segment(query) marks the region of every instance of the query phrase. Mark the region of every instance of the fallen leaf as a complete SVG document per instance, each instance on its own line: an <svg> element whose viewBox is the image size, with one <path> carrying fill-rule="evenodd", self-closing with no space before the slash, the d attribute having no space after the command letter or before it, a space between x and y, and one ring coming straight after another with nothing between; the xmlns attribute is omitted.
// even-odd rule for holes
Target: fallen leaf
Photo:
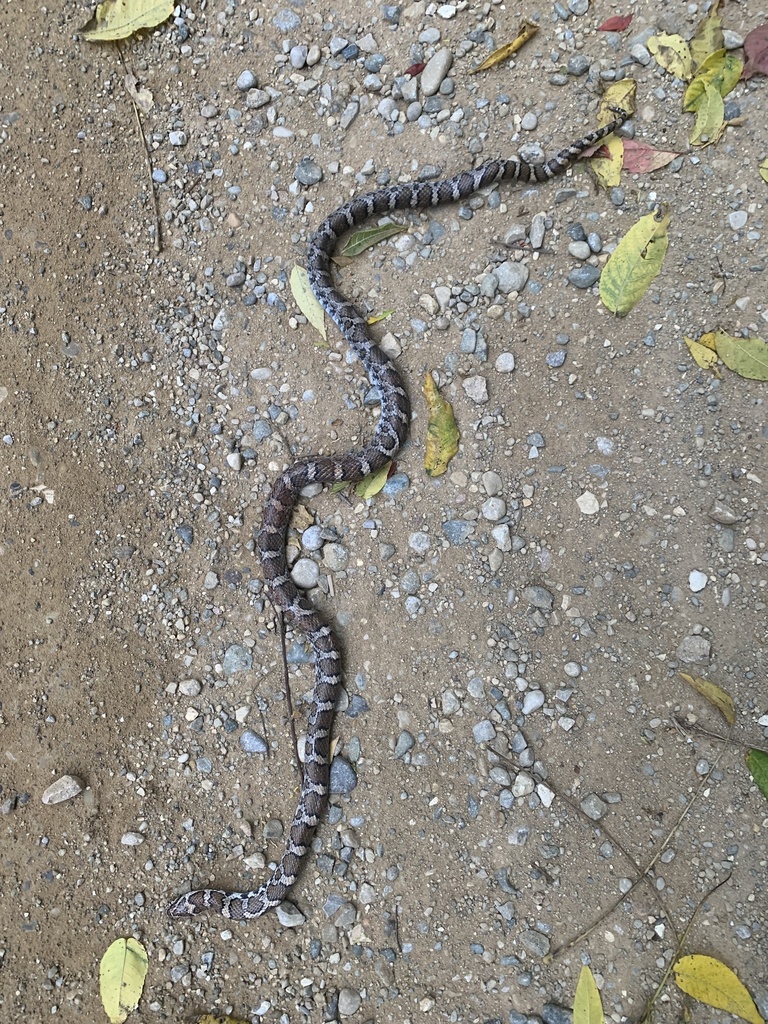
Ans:
<svg viewBox="0 0 768 1024"><path fill-rule="evenodd" d="M136 88L138 81L134 74L129 73L125 75L124 83L127 91L139 109L145 114L149 113L154 105L154 99L151 91L145 88L138 90Z"/></svg>
<svg viewBox="0 0 768 1024"><path fill-rule="evenodd" d="M675 34L660 33L649 38L647 45L648 50L655 58L658 64L676 77L687 82L691 78L693 71L693 61L688 43L680 36Z"/></svg>
<svg viewBox="0 0 768 1024"><path fill-rule="evenodd" d="M745 338L735 337L718 330L715 336L715 341L719 357L728 368L745 378L764 381L768 379L768 344L761 338L754 336Z"/></svg>
<svg viewBox="0 0 768 1024"><path fill-rule="evenodd" d="M756 74L768 74L768 24L764 24L752 30L744 40L744 50L747 58L742 77L748 79Z"/></svg>
<svg viewBox="0 0 768 1024"><path fill-rule="evenodd" d="M684 340L696 364L703 369L713 369L719 378L719 375L715 367L718 361L717 351L692 338L685 336Z"/></svg>
<svg viewBox="0 0 768 1024"><path fill-rule="evenodd" d="M660 204L655 211L641 218L621 239L605 265L601 275L599 289L601 299L606 308L620 316L626 315L642 297L660 270L668 245L668 227L671 219L667 204Z"/></svg>
<svg viewBox="0 0 768 1024"><path fill-rule="evenodd" d="M736 1015L753 1024L765 1024L749 992L731 969L721 962L711 957L699 954L694 954L681 958L674 966L675 981L682 991L703 1003Z"/></svg>
<svg viewBox="0 0 768 1024"><path fill-rule="evenodd" d="M623 164L624 146L624 140L612 134L590 160L589 165L601 185L605 188L613 188L620 184Z"/></svg>
<svg viewBox="0 0 768 1024"><path fill-rule="evenodd" d="M382 490L387 481L392 464L391 459L379 470L367 476L355 486L355 492L357 496L365 500L370 499Z"/></svg>
<svg viewBox="0 0 768 1024"><path fill-rule="evenodd" d="M338 256L352 259L381 241L403 232L405 228L401 225L391 222L387 222L370 228L360 229L352 233L348 239L338 252Z"/></svg>
<svg viewBox="0 0 768 1024"><path fill-rule="evenodd" d="M403 74L411 77L415 77L421 73L426 66L426 62L418 62L411 65Z"/></svg>
<svg viewBox="0 0 768 1024"><path fill-rule="evenodd" d="M683 680L717 709L721 713L728 725L732 726L735 722L735 708L733 700L727 692L718 685L702 677L694 676L684 672L678 673Z"/></svg>
<svg viewBox="0 0 768 1024"><path fill-rule="evenodd" d="M743 67L743 63L736 55L729 53L723 48L708 56L701 65L685 91L683 103L683 110L690 112L697 111L705 91L705 86L710 85L718 91L722 97L727 96L733 89L739 81Z"/></svg>
<svg viewBox="0 0 768 1024"><path fill-rule="evenodd" d="M220 1016L209 1014L204 1014L198 1018L196 1024L249 1024L245 1020L231 1016Z"/></svg>
<svg viewBox="0 0 768 1024"><path fill-rule="evenodd" d="M175 5L174 0L105 0L98 5L94 15L79 33L88 41L113 41L125 39L144 28L155 28L172 15Z"/></svg>
<svg viewBox="0 0 768 1024"><path fill-rule="evenodd" d="M538 26L526 21L521 21L517 36L510 42L496 49L480 64L470 69L471 74L488 69L499 64L511 56L538 32Z"/></svg>
<svg viewBox="0 0 768 1024"><path fill-rule="evenodd" d="M705 59L715 51L720 50L724 44L722 21L719 12L720 3L716 2L708 14L699 23L689 44L694 66L699 67Z"/></svg>
<svg viewBox="0 0 768 1024"><path fill-rule="evenodd" d="M622 16L618 15L608 19L598 27L597 31L614 32L622 32L629 26L633 19L634 15L631 14Z"/></svg>
<svg viewBox="0 0 768 1024"><path fill-rule="evenodd" d="M366 322L369 325L375 325L389 318L393 315L394 311L393 309L387 309L379 313L367 317Z"/></svg>
<svg viewBox="0 0 768 1024"><path fill-rule="evenodd" d="M325 326L325 316L324 311L311 288L305 268L296 265L291 272L289 280L291 291L299 308L313 327L320 333L323 339L327 342L327 334Z"/></svg>
<svg viewBox="0 0 768 1024"><path fill-rule="evenodd" d="M423 389L428 411L428 423L425 447L425 469L428 475L435 477L444 474L450 462L457 452L460 436L451 405L440 394L430 372L425 375Z"/></svg>
<svg viewBox="0 0 768 1024"><path fill-rule="evenodd" d="M665 166L682 154L673 151L659 150L645 143L632 139L624 139L623 167L630 173L649 173Z"/></svg>
<svg viewBox="0 0 768 1024"><path fill-rule="evenodd" d="M600 994L592 972L588 966L582 966L574 998L573 1013L573 1024L603 1024L604 1016Z"/></svg>
<svg viewBox="0 0 768 1024"><path fill-rule="evenodd" d="M768 158L764 159L759 166L759 172L762 179L768 183Z"/></svg>
<svg viewBox="0 0 768 1024"><path fill-rule="evenodd" d="M768 799L768 753L762 750L750 749L745 756L748 769L755 783L763 795Z"/></svg>
<svg viewBox="0 0 768 1024"><path fill-rule="evenodd" d="M104 1009L112 1024L122 1024L137 1007L141 997L148 969L148 958L144 946L133 938L119 938L110 945L100 961L100 993Z"/></svg>
<svg viewBox="0 0 768 1024"><path fill-rule="evenodd" d="M704 146L712 144L718 141L725 127L724 120L724 103L720 92L711 84L705 83L703 93L698 103L696 120L689 143L693 146Z"/></svg>
<svg viewBox="0 0 768 1024"><path fill-rule="evenodd" d="M613 83L606 88L601 98L597 115L597 122L599 126L605 126L615 119L617 108L630 114L634 113L637 82L633 79L624 79L619 82Z"/></svg>

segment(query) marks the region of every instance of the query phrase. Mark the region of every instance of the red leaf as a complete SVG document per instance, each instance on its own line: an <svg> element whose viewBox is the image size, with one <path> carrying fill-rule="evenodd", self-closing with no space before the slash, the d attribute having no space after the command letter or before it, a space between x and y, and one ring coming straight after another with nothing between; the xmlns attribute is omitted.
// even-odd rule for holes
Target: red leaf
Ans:
<svg viewBox="0 0 768 1024"><path fill-rule="evenodd" d="M633 14L622 16L615 16L607 19L596 31L615 32L622 32L629 26L633 19Z"/></svg>
<svg viewBox="0 0 768 1024"><path fill-rule="evenodd" d="M403 74L413 77L418 75L425 69L426 63L424 62L418 62L410 66Z"/></svg>
<svg viewBox="0 0 768 1024"><path fill-rule="evenodd" d="M660 150L641 142L630 139L624 139L624 153L623 166L625 170L631 173L647 173L665 166L681 155L673 151Z"/></svg>
<svg viewBox="0 0 768 1024"><path fill-rule="evenodd" d="M744 48L747 59L742 75L742 79L747 79L756 74L768 75L768 24L763 24L750 32L744 40Z"/></svg>

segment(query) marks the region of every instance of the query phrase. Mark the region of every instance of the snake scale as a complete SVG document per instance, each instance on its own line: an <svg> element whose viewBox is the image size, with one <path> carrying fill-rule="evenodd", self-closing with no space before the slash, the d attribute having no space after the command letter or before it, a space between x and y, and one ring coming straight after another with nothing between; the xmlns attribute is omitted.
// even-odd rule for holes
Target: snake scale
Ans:
<svg viewBox="0 0 768 1024"><path fill-rule="evenodd" d="M253 920L282 902L296 879L328 799L330 770L330 741L335 705L341 683L341 653L332 630L299 591L291 578L286 556L286 541L293 510L303 487L315 483L357 482L393 459L406 439L410 418L410 402L398 371L369 334L365 319L334 285L329 262L341 234L371 218L397 210L433 207L465 199L481 189L501 181L545 182L563 173L584 151L619 128L629 115L615 108L615 119L563 149L546 162L533 164L519 156L491 161L478 168L435 182L397 184L358 196L339 207L324 220L308 244L307 273L316 297L361 361L370 381L380 394L380 416L373 438L360 450L332 456L312 456L292 464L276 481L267 500L257 546L272 599L288 624L306 635L315 657L315 681L307 731L303 784L283 855L269 878L253 891L236 892L202 888L179 896L167 910L171 918L184 918L213 911L233 920Z"/></svg>

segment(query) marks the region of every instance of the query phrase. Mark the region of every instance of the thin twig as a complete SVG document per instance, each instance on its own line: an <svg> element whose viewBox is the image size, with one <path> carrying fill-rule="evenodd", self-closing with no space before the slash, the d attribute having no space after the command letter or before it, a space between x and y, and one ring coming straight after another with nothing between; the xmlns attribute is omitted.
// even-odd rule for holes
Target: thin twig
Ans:
<svg viewBox="0 0 768 1024"><path fill-rule="evenodd" d="M682 733L686 734L690 732L694 732L724 742L729 739L731 744L750 750L756 750L768 754L768 748L755 746L732 737L728 737L716 732L707 729L697 724L692 724L684 722L679 716L674 716L674 721Z"/></svg>
<svg viewBox="0 0 768 1024"><path fill-rule="evenodd" d="M153 202L154 222L153 228L155 253L159 255L162 250L160 227L160 217L159 204L154 182L152 176L152 163L149 148L141 120L138 107L133 97L129 95L133 108L139 133L143 143L149 179L149 187ZM119 42L116 42L117 51L126 76L129 74Z"/></svg>
<svg viewBox="0 0 768 1024"><path fill-rule="evenodd" d="M283 669L284 690L286 697L289 725L296 757L300 782L303 781L303 775L302 760L299 753L298 737L297 736L288 669L284 622L282 612L273 605L276 617L277 629L280 638Z"/></svg>

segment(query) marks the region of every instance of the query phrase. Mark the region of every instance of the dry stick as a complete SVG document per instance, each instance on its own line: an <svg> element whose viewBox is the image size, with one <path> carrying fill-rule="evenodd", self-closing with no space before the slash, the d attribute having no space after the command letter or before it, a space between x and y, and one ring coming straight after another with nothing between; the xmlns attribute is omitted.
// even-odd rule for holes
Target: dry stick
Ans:
<svg viewBox="0 0 768 1024"><path fill-rule="evenodd" d="M662 844L644 869L639 877L633 881L628 891L615 901L609 909L603 912L595 922L562 945L553 950L544 958L544 962L549 963L556 957L593 933L631 894L634 890L646 877L653 868L681 826L685 818L715 769L727 747L727 743L730 739L732 731L731 725L726 740L713 763Z"/></svg>
<svg viewBox="0 0 768 1024"><path fill-rule="evenodd" d="M154 222L154 247L156 254L160 254L162 250L160 228L160 215L158 199L152 175L151 157L136 101L130 96L139 132L143 143L149 177L150 192L153 200ZM116 40L116 45L119 57L126 75L129 73L119 44Z"/></svg>
<svg viewBox="0 0 768 1024"><path fill-rule="evenodd" d="M733 873L731 872L700 899L687 924L683 934L656 990L651 997L647 1000L642 1022L648 1021L651 1013L667 982L670 974L678 960L696 917L704 902L710 899L719 888L731 879Z"/></svg>
<svg viewBox="0 0 768 1024"><path fill-rule="evenodd" d="M297 759L299 779L303 782L302 760L300 756L294 716L288 669L284 622L282 612L272 604L276 615L279 637L280 635L283 669L284 688L287 703L289 723L293 744Z"/></svg>
<svg viewBox="0 0 768 1024"><path fill-rule="evenodd" d="M692 732L725 742L729 738L719 733L714 732L696 724L685 723L679 716L674 716L674 721L682 733L686 734ZM747 743L737 739L731 738L731 743L748 750L756 750L762 753L768 754L768 748L754 746L753 744Z"/></svg>

